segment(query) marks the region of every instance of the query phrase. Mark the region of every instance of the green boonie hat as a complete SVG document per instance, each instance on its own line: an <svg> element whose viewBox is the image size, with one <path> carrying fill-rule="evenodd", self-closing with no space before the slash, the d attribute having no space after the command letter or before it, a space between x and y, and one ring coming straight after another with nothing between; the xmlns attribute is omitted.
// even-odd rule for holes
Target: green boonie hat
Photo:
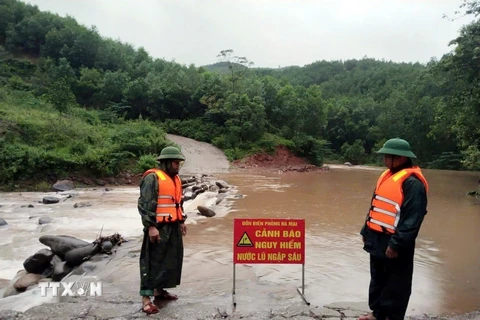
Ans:
<svg viewBox="0 0 480 320"><path fill-rule="evenodd" d="M169 159L174 160L178 160L185 161L185 158L178 148L171 146L170 146L163 148L157 160Z"/></svg>
<svg viewBox="0 0 480 320"><path fill-rule="evenodd" d="M416 158L415 154L411 151L411 149L410 145L406 140L398 138L394 138L385 142L385 143L382 148L376 153L381 154L388 154L408 157L411 158Z"/></svg>

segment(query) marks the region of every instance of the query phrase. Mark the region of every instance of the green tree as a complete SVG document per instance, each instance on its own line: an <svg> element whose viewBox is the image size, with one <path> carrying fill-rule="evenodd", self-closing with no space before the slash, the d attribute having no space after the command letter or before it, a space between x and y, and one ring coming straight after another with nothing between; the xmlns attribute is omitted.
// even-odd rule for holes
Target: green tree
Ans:
<svg viewBox="0 0 480 320"><path fill-rule="evenodd" d="M48 101L61 113L65 113L69 111L76 103L75 96L72 92L70 86L65 78L59 78L53 82L51 86L47 95Z"/></svg>
<svg viewBox="0 0 480 320"><path fill-rule="evenodd" d="M229 81L231 82L232 88L232 92L235 93L238 82L244 77L249 67L253 66L255 64L251 61L250 61L245 57L233 56L233 50L231 49L221 50L217 56L219 60L226 63L230 73Z"/></svg>

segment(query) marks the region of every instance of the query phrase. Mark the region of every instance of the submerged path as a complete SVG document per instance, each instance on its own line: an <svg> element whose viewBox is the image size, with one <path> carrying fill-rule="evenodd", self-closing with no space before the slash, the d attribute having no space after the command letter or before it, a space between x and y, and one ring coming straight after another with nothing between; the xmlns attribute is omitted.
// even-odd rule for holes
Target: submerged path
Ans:
<svg viewBox="0 0 480 320"><path fill-rule="evenodd" d="M188 138L171 134L167 134L167 139L175 143L181 147L182 152L185 156L186 160L182 169L180 174L214 173L223 173L228 171L230 167L230 164L223 151L208 143L198 141Z"/></svg>

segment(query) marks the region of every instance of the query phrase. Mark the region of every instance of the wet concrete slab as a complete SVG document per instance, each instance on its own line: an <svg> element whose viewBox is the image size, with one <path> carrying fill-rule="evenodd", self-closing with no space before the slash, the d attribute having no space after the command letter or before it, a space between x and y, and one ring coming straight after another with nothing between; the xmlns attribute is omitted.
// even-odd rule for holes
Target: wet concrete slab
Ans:
<svg viewBox="0 0 480 320"><path fill-rule="evenodd" d="M298 320L307 319L340 319L344 320L351 319L357 319L361 315L367 312L366 302L340 302L323 306L308 306L302 303L289 305L281 308L270 308L266 306L261 309L249 312L238 312L230 306L207 303L190 299L181 299L167 303L161 307L159 313L152 315L147 315L141 311L141 304L136 296L125 294L93 298L89 297L76 297L65 302L54 304L47 304L35 307L23 313L12 311L4 311L0 313L0 319L52 320L75 319L158 319L206 320L211 319L253 320L266 319L294 319ZM431 317L424 315L405 318L413 320L426 320L430 319L441 320L446 319L455 320L480 319L480 313L474 312L468 314L452 317Z"/></svg>

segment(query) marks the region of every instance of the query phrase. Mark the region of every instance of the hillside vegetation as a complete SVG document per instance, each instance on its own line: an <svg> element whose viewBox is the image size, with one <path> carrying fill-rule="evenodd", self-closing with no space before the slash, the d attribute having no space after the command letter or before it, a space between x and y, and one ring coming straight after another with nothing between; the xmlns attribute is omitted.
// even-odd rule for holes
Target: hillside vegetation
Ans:
<svg viewBox="0 0 480 320"><path fill-rule="evenodd" d="M425 65L417 63L397 63L366 58L342 61L318 61L302 67L295 66L278 69L255 68L249 58L236 56L233 50L222 50L218 56L218 63L202 67L180 64L151 57L144 49L101 36L96 29L80 25L71 17L62 17L15 0L0 0L0 183L4 189L21 185L25 179L52 180L75 174L98 176L113 175L126 170L139 172L154 164L155 155L167 144L165 133L177 134L214 144L224 150L231 161L259 151L271 152L280 144L317 165L330 161L349 161L353 163L380 163L374 151L388 139L396 136L408 139L415 151L420 165L431 168L473 170L480 169L480 102L478 38L480 34L480 22L476 21L459 31L458 37L452 41L455 50ZM466 14L478 14L478 1L466 2Z"/></svg>

